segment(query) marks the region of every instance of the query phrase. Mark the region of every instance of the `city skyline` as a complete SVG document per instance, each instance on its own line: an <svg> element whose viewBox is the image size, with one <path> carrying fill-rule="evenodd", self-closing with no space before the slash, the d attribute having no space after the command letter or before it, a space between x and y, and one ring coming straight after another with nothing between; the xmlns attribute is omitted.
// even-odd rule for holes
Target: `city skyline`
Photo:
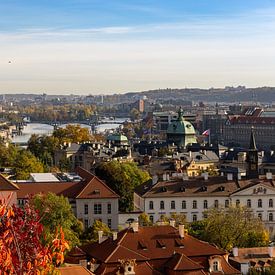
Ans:
<svg viewBox="0 0 275 275"><path fill-rule="evenodd" d="M78 1L72 0L55 2L51 1L29 1L23 4L18 0L12 2L4 0L0 4L0 9L3 15L0 19L0 69L1 73L0 80L1 93L43 93L105 94L163 88L177 88L192 87L205 88L244 85L252 87L265 86L275 86L273 77L275 70L275 38L271 37L275 26L275 4L270 1L213 1L136 1L127 2L123 1Z"/></svg>

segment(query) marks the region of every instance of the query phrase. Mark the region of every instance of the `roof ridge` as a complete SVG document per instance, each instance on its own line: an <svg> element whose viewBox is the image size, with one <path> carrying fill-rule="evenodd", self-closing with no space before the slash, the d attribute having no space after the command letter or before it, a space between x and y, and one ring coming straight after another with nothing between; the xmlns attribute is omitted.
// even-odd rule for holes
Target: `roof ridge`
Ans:
<svg viewBox="0 0 275 275"><path fill-rule="evenodd" d="M4 181L14 187L15 189L19 190L19 186L18 188L17 184L14 183L7 178L1 174L0 175L0 180L2 178ZM1 189L1 185L0 187Z"/></svg>
<svg viewBox="0 0 275 275"><path fill-rule="evenodd" d="M89 185L92 181L94 179L95 175L92 174L90 175L93 175L93 178L92 178L88 181L84 187L76 197L77 198L82 194L87 187L88 185L89 187ZM83 183L85 183L86 179L85 180L84 178Z"/></svg>

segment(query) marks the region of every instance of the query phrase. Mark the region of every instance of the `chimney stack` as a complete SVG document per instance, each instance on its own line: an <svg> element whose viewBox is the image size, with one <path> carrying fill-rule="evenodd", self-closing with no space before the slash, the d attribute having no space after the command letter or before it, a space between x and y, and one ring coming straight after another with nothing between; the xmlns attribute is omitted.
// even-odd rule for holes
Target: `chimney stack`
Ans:
<svg viewBox="0 0 275 275"><path fill-rule="evenodd" d="M209 176L207 172L203 173L204 180L207 181L208 180L208 176Z"/></svg>
<svg viewBox="0 0 275 275"><path fill-rule="evenodd" d="M133 232L138 232L139 228L139 224L138 221L133 221L135 222L132 222L131 226L133 230Z"/></svg>
<svg viewBox="0 0 275 275"><path fill-rule="evenodd" d="M117 232L112 232L112 237L113 241L117 240Z"/></svg>
<svg viewBox="0 0 275 275"><path fill-rule="evenodd" d="M267 172L266 175L266 179L271 180L272 180L272 173L271 172Z"/></svg>
<svg viewBox="0 0 275 275"><path fill-rule="evenodd" d="M232 173L228 173L227 175L227 179L228 181L232 181L233 179L233 174Z"/></svg>
<svg viewBox="0 0 275 275"><path fill-rule="evenodd" d="M169 222L170 226L175 227L175 220L173 219L172 218Z"/></svg>
<svg viewBox="0 0 275 275"><path fill-rule="evenodd" d="M99 230L101 231L98 231L98 242L99 244L102 243L103 239L103 231Z"/></svg>
<svg viewBox="0 0 275 275"><path fill-rule="evenodd" d="M234 247L233 250L233 255L234 257L238 257L238 247Z"/></svg>
<svg viewBox="0 0 275 275"><path fill-rule="evenodd" d="M180 238L184 238L184 237L185 231L184 233L185 228L184 230L184 225L180 224L179 227L179 232Z"/></svg>
<svg viewBox="0 0 275 275"><path fill-rule="evenodd" d="M274 257L273 254L274 247L273 246L269 246L268 249L268 251L269 257L273 258Z"/></svg>

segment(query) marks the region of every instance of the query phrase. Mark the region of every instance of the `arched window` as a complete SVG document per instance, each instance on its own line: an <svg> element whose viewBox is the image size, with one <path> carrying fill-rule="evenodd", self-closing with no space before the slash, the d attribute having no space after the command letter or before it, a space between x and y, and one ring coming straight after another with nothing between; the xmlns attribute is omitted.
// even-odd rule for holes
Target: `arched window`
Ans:
<svg viewBox="0 0 275 275"><path fill-rule="evenodd" d="M273 208L273 199L269 199L269 207L272 208Z"/></svg>
<svg viewBox="0 0 275 275"><path fill-rule="evenodd" d="M208 207L208 201L206 200L204 200L203 205L204 209L207 209Z"/></svg>
<svg viewBox="0 0 275 275"><path fill-rule="evenodd" d="M197 220L197 215L195 214L193 214L193 219L192 217L193 222L196 222Z"/></svg>
<svg viewBox="0 0 275 275"><path fill-rule="evenodd" d="M175 209L175 201L171 201L171 209Z"/></svg>
<svg viewBox="0 0 275 275"><path fill-rule="evenodd" d="M218 261L214 261L213 264L213 271L218 271L219 269Z"/></svg>
<svg viewBox="0 0 275 275"><path fill-rule="evenodd" d="M258 217L261 221L262 219L262 213L258 213Z"/></svg>
<svg viewBox="0 0 275 275"><path fill-rule="evenodd" d="M186 209L186 201L184 199L182 202L182 209Z"/></svg>
<svg viewBox="0 0 275 275"><path fill-rule="evenodd" d="M165 208L164 203L164 201L160 201L160 209L164 209Z"/></svg>
<svg viewBox="0 0 275 275"><path fill-rule="evenodd" d="M154 209L154 205L153 201L149 201L149 208L150 210Z"/></svg>
<svg viewBox="0 0 275 275"><path fill-rule="evenodd" d="M225 200L225 208L228 208L229 206L229 200Z"/></svg>
<svg viewBox="0 0 275 275"><path fill-rule="evenodd" d="M240 200L238 198L236 201L236 207L239 207L240 205Z"/></svg>
<svg viewBox="0 0 275 275"><path fill-rule="evenodd" d="M262 199L258 199L258 208L262 208Z"/></svg>
<svg viewBox="0 0 275 275"><path fill-rule="evenodd" d="M251 208L251 200L249 198L247 201L247 207L250 208Z"/></svg>
<svg viewBox="0 0 275 275"><path fill-rule="evenodd" d="M193 209L197 209L197 201L195 200L193 200L193 204L191 205L193 205Z"/></svg>
<svg viewBox="0 0 275 275"><path fill-rule="evenodd" d="M218 200L215 200L214 203L214 207L217 208L218 208L219 204Z"/></svg>
<svg viewBox="0 0 275 275"><path fill-rule="evenodd" d="M268 221L273 221L273 213L269 213L268 219L270 220Z"/></svg>

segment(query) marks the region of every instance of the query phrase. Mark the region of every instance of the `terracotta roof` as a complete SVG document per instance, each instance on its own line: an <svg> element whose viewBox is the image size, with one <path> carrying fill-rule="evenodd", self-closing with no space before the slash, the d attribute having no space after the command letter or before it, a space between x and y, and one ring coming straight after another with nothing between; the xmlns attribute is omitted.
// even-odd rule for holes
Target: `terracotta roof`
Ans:
<svg viewBox="0 0 275 275"><path fill-rule="evenodd" d="M256 179L244 180L234 181L236 180L229 181L223 177L209 177L209 179L205 180L201 178L194 178L187 180L174 180L158 182L154 186L151 181L137 187L135 191L138 195L146 198L155 197L188 197L192 196L196 197L213 196L228 196L234 193L245 189L260 183L270 188L274 188L275 183L269 180L263 179Z"/></svg>
<svg viewBox="0 0 275 275"><path fill-rule="evenodd" d="M0 191L14 191L19 189L17 185L9 180L1 174L0 175Z"/></svg>
<svg viewBox="0 0 275 275"><path fill-rule="evenodd" d="M132 228L128 228L118 233L116 241L110 238L101 243L94 243L85 245L80 248L87 253L87 258L94 258L100 265L95 274L115 274L111 272L116 272L121 259L135 259L137 264L135 268L136 274L157 274L153 272L159 272L162 274L175 274L172 272L183 272L179 274L205 275L204 271L208 270L209 266L208 258L214 255L219 256L223 259L225 252L205 242L199 240L185 233L184 238L180 238L178 230L173 226L161 226L139 227L138 232L134 232ZM224 260L223 267L226 274L241 274L232 267ZM139 266L142 262L147 265L143 265L144 271L142 272ZM176 240L180 239L183 244L179 246ZM152 270L146 272L145 269Z"/></svg>
<svg viewBox="0 0 275 275"><path fill-rule="evenodd" d="M58 270L59 271L61 275L87 275L85 274L89 275L93 274L93 273L89 271L85 268L81 266L68 266L66 267L59 267Z"/></svg>
<svg viewBox="0 0 275 275"><path fill-rule="evenodd" d="M229 119L231 125L232 124L267 124L265 125L275 124L275 117L263 117L245 116L234 116Z"/></svg>
<svg viewBox="0 0 275 275"><path fill-rule="evenodd" d="M50 192L70 198L84 199L103 198L119 198L119 196L101 180L97 177L89 172L81 168L78 168L77 171L82 178L81 182L67 182L45 183L18 183L19 191L18 189L17 196L19 199L26 198L30 195L34 195L40 193L46 193Z"/></svg>

